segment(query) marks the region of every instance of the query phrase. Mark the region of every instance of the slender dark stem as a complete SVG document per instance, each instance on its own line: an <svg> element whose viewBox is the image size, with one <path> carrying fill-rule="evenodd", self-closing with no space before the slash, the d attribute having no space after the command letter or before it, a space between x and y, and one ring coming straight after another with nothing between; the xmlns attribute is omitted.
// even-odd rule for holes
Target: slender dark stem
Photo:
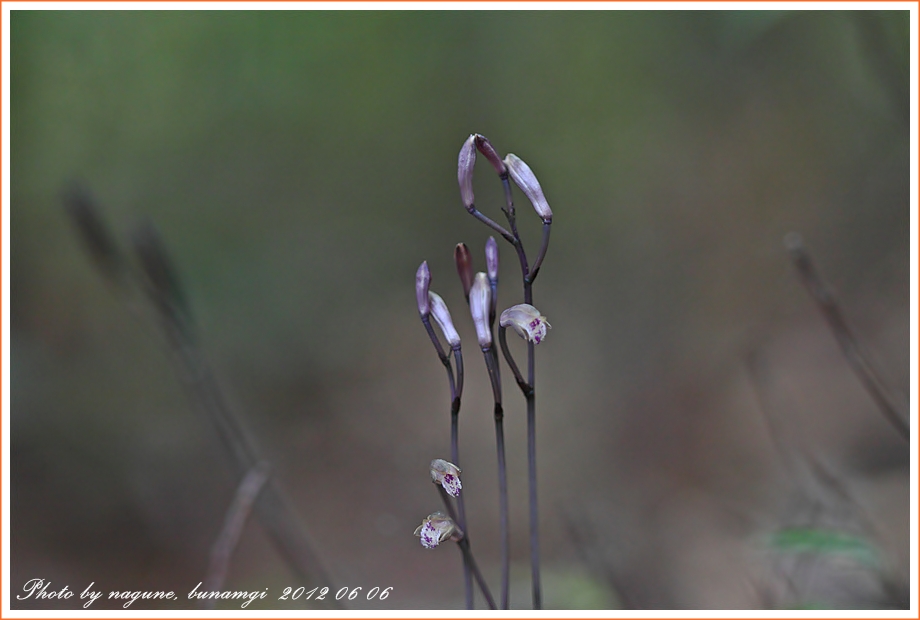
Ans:
<svg viewBox="0 0 920 620"><path fill-rule="evenodd" d="M467 209L474 217L494 230L508 241L514 244L514 238L510 232L500 225L474 207L476 206L472 206Z"/></svg>
<svg viewBox="0 0 920 620"><path fill-rule="evenodd" d="M496 436L499 485L500 532L500 543L502 562L502 576L501 609L509 609L510 587L510 548L507 473L503 424L503 414L500 375L496 357L490 346L486 346L482 348L494 395L494 416Z"/></svg>
<svg viewBox="0 0 920 620"><path fill-rule="evenodd" d="M459 414L463 384L463 364L461 351L459 345L453 349L457 367L457 390L452 399L451 412L451 462L459 467L459 447L458 443L459 425ZM470 563L465 553L463 559L465 598L467 609L474 609L474 596L472 584L472 573ZM462 492L458 499L459 518L455 520L463 531L467 532L465 502ZM442 491L445 490L439 486Z"/></svg>
<svg viewBox="0 0 920 620"><path fill-rule="evenodd" d="M523 378L517 365L509 349L507 342L507 328L503 326L499 328L499 342L505 359L511 369L517 384L526 398L532 389Z"/></svg>
<svg viewBox="0 0 920 620"><path fill-rule="evenodd" d="M456 375L457 373L456 381L455 394L453 394L453 400L459 400L462 395L464 382L464 371L462 353L460 346L458 345L452 348L456 364ZM459 402L456 407L459 411Z"/></svg>
<svg viewBox="0 0 920 620"><path fill-rule="evenodd" d="M213 592L220 591L223 587L231 558L240 538L244 526L249 517L255 501L269 477L270 468L267 462L262 461L250 470L240 483L233 501L227 512L222 529L212 548L208 570L204 583L204 591ZM216 599L212 598L204 601L203 606L207 609L215 609Z"/></svg>
<svg viewBox="0 0 920 620"><path fill-rule="evenodd" d="M528 278L531 284L536 278L548 248L550 237L551 225L551 221L544 221L543 228L541 245L537 257L532 266Z"/></svg>
<svg viewBox="0 0 920 620"><path fill-rule="evenodd" d="M471 575L474 577L490 609L496 609L496 605L490 590L477 565L473 557L468 537L462 526L460 526L462 537L457 543L463 553L464 565L469 567ZM437 485L438 490L450 518L459 525L458 517L448 494L441 485ZM458 505L460 505L462 493L458 499Z"/></svg>
<svg viewBox="0 0 920 620"><path fill-rule="evenodd" d="M910 440L910 431L907 413L893 401L878 374L869 362L844 317L838 302L829 288L817 272L800 236L794 232L785 237L786 246L805 286L817 304L837 341L848 363L876 404L883 416L905 440Z"/></svg>
<svg viewBox="0 0 920 620"><path fill-rule="evenodd" d="M525 395L527 402L527 437L529 496L531 564L532 578L532 599L534 609L542 609L542 590L540 574L539 531L537 489L536 453L535 374L535 356L534 343L530 341L527 343L528 359L528 374L527 383L530 389ZM525 276L524 281L524 288L525 302L532 305L532 281Z"/></svg>

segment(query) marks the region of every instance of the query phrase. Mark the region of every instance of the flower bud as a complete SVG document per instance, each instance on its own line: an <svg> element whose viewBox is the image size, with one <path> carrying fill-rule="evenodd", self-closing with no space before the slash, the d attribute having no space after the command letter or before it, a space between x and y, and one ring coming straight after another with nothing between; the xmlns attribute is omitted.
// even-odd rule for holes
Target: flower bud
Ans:
<svg viewBox="0 0 920 620"><path fill-rule="evenodd" d="M414 535L420 537L422 546L430 549L435 547L442 542L449 539L458 540L462 539L463 533L449 517L438 511L429 515L415 531Z"/></svg>
<svg viewBox="0 0 920 620"><path fill-rule="evenodd" d="M460 345L460 338L454 326L448 309L446 304L440 296L433 292L429 292L428 297L431 314L440 328L445 338L452 348Z"/></svg>
<svg viewBox="0 0 920 620"><path fill-rule="evenodd" d="M487 270L488 277L490 281L497 281L499 270L499 255L498 246L493 236L490 236L485 245L485 250Z"/></svg>
<svg viewBox="0 0 920 620"><path fill-rule="evenodd" d="M427 261L423 261L417 270L416 279L416 289L417 303L420 316L424 318L428 316L430 312L429 296L428 298L431 277Z"/></svg>
<svg viewBox="0 0 920 620"><path fill-rule="evenodd" d="M473 278L472 263L470 252L465 243L459 243L455 248L454 255L457 271L463 287L464 297L468 299Z"/></svg>
<svg viewBox="0 0 920 620"><path fill-rule="evenodd" d="M499 176L504 176L507 172L506 166L493 146L487 138L479 134L474 134L475 138L475 144L480 153L482 153L494 167Z"/></svg>
<svg viewBox="0 0 920 620"><path fill-rule="evenodd" d="M471 314L476 331L479 344L483 348L491 346L492 339L489 327L488 320L491 296L490 286L486 274L482 272L478 272L475 276L470 293L469 301Z"/></svg>
<svg viewBox="0 0 920 620"><path fill-rule="evenodd" d="M474 203L473 180L473 174L476 158L475 134L471 134L461 148L458 160L458 179L460 190L461 198L464 205L468 210L472 210Z"/></svg>
<svg viewBox="0 0 920 620"><path fill-rule="evenodd" d="M543 315L534 307L528 304L518 304L503 311L500 317L500 327L512 327L517 334L527 341L532 341L537 345L545 338L547 331L551 326Z"/></svg>
<svg viewBox="0 0 920 620"><path fill-rule="evenodd" d="M544 223L552 223L552 212L545 198L541 187L530 167L522 160L513 154L508 154L504 160L512 179L529 199L538 215L543 219Z"/></svg>
<svg viewBox="0 0 920 620"><path fill-rule="evenodd" d="M433 482L442 486L448 494L454 497L458 497L462 486L459 476L461 470L455 465L442 459L434 459L430 465L430 475Z"/></svg>

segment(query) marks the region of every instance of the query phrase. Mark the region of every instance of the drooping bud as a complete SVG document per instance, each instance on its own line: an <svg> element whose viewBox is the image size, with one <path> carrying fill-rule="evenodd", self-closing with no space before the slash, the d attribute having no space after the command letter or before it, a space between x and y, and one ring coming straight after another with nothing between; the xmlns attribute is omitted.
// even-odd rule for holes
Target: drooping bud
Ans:
<svg viewBox="0 0 920 620"><path fill-rule="evenodd" d="M428 316L430 312L429 296L429 289L431 278L430 271L426 261L423 261L417 270L416 279L416 288L417 304L420 316L424 318Z"/></svg>
<svg viewBox="0 0 920 620"><path fill-rule="evenodd" d="M463 533L457 525L446 515L439 511L429 515L415 531L414 535L420 537L422 546L431 549L448 539L459 540L463 537Z"/></svg>
<svg viewBox="0 0 920 620"><path fill-rule="evenodd" d="M455 248L454 255L457 271L463 287L464 297L468 300L473 278L472 263L470 252L465 243L459 243Z"/></svg>
<svg viewBox="0 0 920 620"><path fill-rule="evenodd" d="M492 281L497 281L499 270L499 252L497 243L494 238L495 237L490 236L485 245L486 262L488 278Z"/></svg>
<svg viewBox="0 0 920 620"><path fill-rule="evenodd" d="M446 304L440 296L433 292L429 291L428 298L431 314L440 328L445 338L452 348L460 346L460 338L454 326L448 309Z"/></svg>
<svg viewBox="0 0 920 620"><path fill-rule="evenodd" d="M517 334L527 341L532 341L537 345L545 338L547 331L551 326L543 315L534 307L528 304L518 304L503 311L500 317L500 327L512 327Z"/></svg>
<svg viewBox="0 0 920 620"><path fill-rule="evenodd" d="M499 176L504 176L507 172L506 166L501 158L488 139L479 134L474 134L477 149L485 156L495 169Z"/></svg>
<svg viewBox="0 0 920 620"><path fill-rule="evenodd" d="M461 471L457 466L443 459L434 459L430 465L430 475L433 482L442 486L448 494L454 497L458 497L462 486L459 475Z"/></svg>
<svg viewBox="0 0 920 620"><path fill-rule="evenodd" d="M491 346L492 340L488 322L491 294L490 287L487 275L482 272L478 272L475 276L471 290L469 300L471 315L477 334L479 345L483 348Z"/></svg>
<svg viewBox="0 0 920 620"><path fill-rule="evenodd" d="M460 149L458 160L458 179L460 190L461 198L464 205L468 210L472 210L474 203L473 180L473 174L476 158L476 134L471 134Z"/></svg>
<svg viewBox="0 0 920 620"><path fill-rule="evenodd" d="M536 177L528 165L514 154L508 154L504 160L512 179L524 193L532 204L535 210L545 223L552 223L552 212L544 196L543 191Z"/></svg>

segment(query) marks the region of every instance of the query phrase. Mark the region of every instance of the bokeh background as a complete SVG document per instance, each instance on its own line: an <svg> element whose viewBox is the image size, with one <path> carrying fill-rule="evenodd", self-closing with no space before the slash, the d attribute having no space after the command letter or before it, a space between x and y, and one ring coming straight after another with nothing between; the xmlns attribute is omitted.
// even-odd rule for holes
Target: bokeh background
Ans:
<svg viewBox="0 0 920 620"><path fill-rule="evenodd" d="M474 551L497 592L497 498L491 396L451 257L456 242L469 243L480 270L487 231L461 205L455 176L458 149L472 131L530 163L555 213L552 242L535 289L535 302L554 327L537 352L540 493L545 601L548 608L904 607L909 574L909 450L860 385L789 261L783 235L798 230L896 401L906 406L909 392L909 110L909 13L901 12L342 11L322 12L14 11L11 18L11 583L14 594L31 577L76 590L175 590L181 597L204 578L210 551L238 482L213 430L189 399L158 329L131 312L95 270L61 204L64 187L82 182L123 246L140 221L156 225L174 262L210 361L235 409L246 419L278 479L288 490L335 585L395 588L386 602L354 601L352 608L461 608L463 597L459 555L453 548L422 549L411 532L440 502L427 477L428 461L449 454L448 393L444 372L418 319L413 293L415 268L425 259L464 339L468 372L461 421L461 457ZM504 371L512 510L513 605L530 607L523 400ZM231 565L225 588L280 592L295 580L258 523L249 521ZM481 159L475 183L479 208L497 220L503 194L492 169ZM520 273L509 244L503 243L499 307L521 302ZM517 193L520 228L532 257L538 245L539 220ZM14 600L13 608L75 607L80 603ZM261 608L305 607L267 599Z"/></svg>

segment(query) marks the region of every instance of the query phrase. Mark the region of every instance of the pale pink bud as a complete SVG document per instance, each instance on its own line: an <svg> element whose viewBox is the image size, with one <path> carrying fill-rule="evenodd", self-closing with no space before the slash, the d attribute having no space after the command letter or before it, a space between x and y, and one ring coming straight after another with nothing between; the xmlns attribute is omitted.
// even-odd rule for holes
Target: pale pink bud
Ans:
<svg viewBox="0 0 920 620"><path fill-rule="evenodd" d="M439 484L443 487L448 494L454 497L458 497L462 486L459 475L461 471L457 466L443 459L434 459L430 465L430 473L432 482Z"/></svg>
<svg viewBox="0 0 920 620"><path fill-rule="evenodd" d="M499 253L498 246L493 236L490 236L485 245L485 250L487 270L488 276L490 280L494 281L498 279L499 269Z"/></svg>
<svg viewBox="0 0 920 620"><path fill-rule="evenodd" d="M508 154L504 161L508 168L511 177L531 202L535 210L545 223L550 223L552 219L552 212L545 198L541 187L536 177L528 165L514 154Z"/></svg>
<svg viewBox="0 0 920 620"><path fill-rule="evenodd" d="M417 271L416 278L416 291L418 310L422 318L427 317L430 312L430 307L428 295L431 278L429 269L426 261L422 262Z"/></svg>
<svg viewBox="0 0 920 620"><path fill-rule="evenodd" d="M414 535L420 537L422 546L430 549L435 547L442 542L449 539L458 540L462 538L463 533L449 517L440 512L435 512L428 516L415 531Z"/></svg>
<svg viewBox="0 0 920 620"><path fill-rule="evenodd" d="M473 174L476 158L475 134L471 134L460 149L458 160L458 179L461 197L463 203L467 209L472 209L474 204L473 179Z"/></svg>
<svg viewBox="0 0 920 620"><path fill-rule="evenodd" d="M472 262L470 252L465 243L459 243L455 248L454 255L456 267L461 281L464 293L464 297L468 298L473 279Z"/></svg>
<svg viewBox="0 0 920 620"><path fill-rule="evenodd" d="M491 330L489 329L488 320L491 297L490 286L486 274L482 272L478 272L475 276L470 293L469 299L471 314L476 331L479 344L484 348L492 345Z"/></svg>
<svg viewBox="0 0 920 620"><path fill-rule="evenodd" d="M537 345L545 338L547 331L551 326L543 315L534 307L528 304L518 304L503 311L500 317L500 327L512 327L517 334L527 341L532 341Z"/></svg>
<svg viewBox="0 0 920 620"><path fill-rule="evenodd" d="M452 348L460 345L460 338L454 326L448 309L446 304L440 296L433 292L429 292L428 296L431 314L440 328L445 338Z"/></svg>
<svg viewBox="0 0 920 620"><path fill-rule="evenodd" d="M501 158L488 139L479 134L474 134L476 146L480 153L484 155L493 166L500 177L506 173L506 167L504 162L502 162Z"/></svg>

